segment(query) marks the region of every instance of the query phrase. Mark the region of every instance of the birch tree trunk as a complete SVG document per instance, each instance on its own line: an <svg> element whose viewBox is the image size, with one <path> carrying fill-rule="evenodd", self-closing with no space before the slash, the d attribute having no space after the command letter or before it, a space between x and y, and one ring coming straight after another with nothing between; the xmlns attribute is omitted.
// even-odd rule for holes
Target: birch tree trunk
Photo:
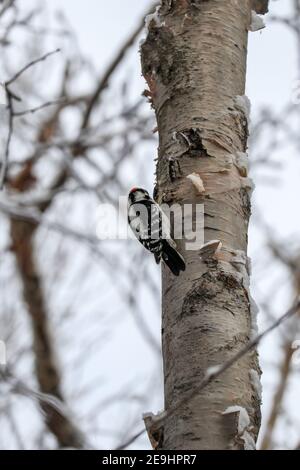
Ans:
<svg viewBox="0 0 300 470"><path fill-rule="evenodd" d="M249 102L245 95L247 39L254 7L258 13L266 13L266 2L246 0L163 0L155 15L148 17L148 35L141 48L143 74L149 86L147 93L155 110L159 134L156 197L159 203L200 204L204 205L204 233L205 243L215 240L223 242L221 252L200 257L199 251L187 250L184 240L178 240L178 246L187 263L187 270L176 279L164 266L162 276L162 331L165 389L165 410L181 400L197 386L209 367L220 365L243 347L255 330L255 313L249 290L249 264L247 256L247 235L252 184L247 174L247 152ZM199 395L166 419L158 447L162 449L254 449L260 424L260 371L256 352L247 356L202 391Z"/></svg>

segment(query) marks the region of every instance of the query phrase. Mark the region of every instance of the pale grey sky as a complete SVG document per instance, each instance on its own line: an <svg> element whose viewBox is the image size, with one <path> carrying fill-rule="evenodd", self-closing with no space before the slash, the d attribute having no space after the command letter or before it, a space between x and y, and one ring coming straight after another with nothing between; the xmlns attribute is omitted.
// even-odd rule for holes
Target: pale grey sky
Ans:
<svg viewBox="0 0 300 470"><path fill-rule="evenodd" d="M92 60L99 74L103 71L115 53L151 4L151 0L55 0L43 0L50 12L62 10L76 32L81 50ZM247 93L252 103L254 118L260 106L269 106L278 111L291 100L292 93L297 79L296 60L293 38L291 33L287 33L284 27L267 23L267 28L259 32L250 33L247 86ZM276 183L268 185L258 179L259 174L255 173L256 189L254 196L254 212L257 207L274 231L286 236L296 232L299 240L299 221L297 216L300 197L300 186L298 182L300 171L300 162L292 150L287 148L285 154L279 156L284 162L283 169L280 173L280 186ZM84 374L93 374L99 359L103 369L105 386L111 394L122 388L122 384L134 378L138 372L134 369L138 364L145 373L144 382L156 380L159 382L160 378L157 366L140 340L131 340L134 334L134 326L132 321L126 317L124 323L119 325L119 331L114 334L114 338L104 350L100 358L96 357ZM133 86L137 96L141 94L145 85L140 73L138 48L137 44L128 55L129 60L120 73L130 73ZM250 255L259 253L261 240L252 222L249 236L250 248ZM270 7L272 14L288 14L289 0L272 0ZM257 280L255 268L253 278L260 289L254 287L253 295L256 299L269 280ZM268 342L263 352L268 359L273 359L273 349L268 347ZM283 296L275 307L276 313L281 312L285 308ZM150 320L154 330L159 331L159 319L156 315L154 321ZM104 422L106 416L118 418L119 407L110 414L104 414ZM154 405L161 406L161 401L159 396ZM55 39L56 46L61 46L61 39ZM147 437L140 441L140 445L146 445ZM268 375L264 385L269 386L270 377ZM123 355L119 355L124 345L126 349ZM116 371L109 376L108 371ZM70 331L66 331L67 338Z"/></svg>
<svg viewBox="0 0 300 470"><path fill-rule="evenodd" d="M248 60L247 93L252 103L252 116L255 117L260 106L268 106L279 111L285 105L290 102L296 82L299 78L296 66L296 59L295 42L291 33L286 31L285 27L270 23L266 17L267 26L264 30L249 34L249 53ZM81 49L92 58L97 69L101 72L145 11L152 2L148 0L91 0L82 1L78 0L47 0L52 10L62 9L77 32ZM289 148L282 157L284 163L279 182L267 185L257 178L254 196L254 212L259 209L264 218L272 228L274 233L278 233L284 236L288 236L292 233L297 234L299 240L299 219L293 215L299 213L298 204L300 193L299 177L300 171L300 162ZM137 93L142 92L144 84L139 72L139 61L138 46L131 53L131 62L135 66L136 76L132 78L137 88ZM272 0L270 4L270 10L272 14L286 15L289 11L290 0ZM261 240L252 221L250 229L250 255L259 252ZM264 347L264 353L269 359L273 358L272 348L269 348L272 340ZM285 308L285 297L284 294L275 307L278 312ZM260 280L259 290L264 290L264 283L271 280ZM269 385L270 377L267 377L265 385ZM258 297L255 287L253 293L254 297Z"/></svg>

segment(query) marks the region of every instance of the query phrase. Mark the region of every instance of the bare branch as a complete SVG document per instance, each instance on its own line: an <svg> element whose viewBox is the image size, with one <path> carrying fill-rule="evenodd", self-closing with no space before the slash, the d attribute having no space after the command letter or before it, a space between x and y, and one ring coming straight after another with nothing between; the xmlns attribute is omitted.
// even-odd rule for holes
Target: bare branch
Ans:
<svg viewBox="0 0 300 470"><path fill-rule="evenodd" d="M12 78L5 82L6 89L8 87L19 78L24 73L32 67L39 63L44 61L48 59L51 56L61 51L59 48L55 50L47 53L40 57L32 61L27 64L12 77Z"/></svg>
<svg viewBox="0 0 300 470"><path fill-rule="evenodd" d="M300 306L300 299L299 297L294 306L292 307L282 316L268 328L247 344L231 358L226 362L218 367L217 371L211 372L208 371L198 386L183 399L173 406L169 408L160 415L157 416L153 422L153 429L158 429L166 419L173 415L178 409L186 405L198 395L204 388L221 375L234 364L251 351L268 335L283 323L294 315L299 312Z"/></svg>
<svg viewBox="0 0 300 470"><path fill-rule="evenodd" d="M97 237L89 236L77 231L64 226L57 222L45 221L41 215L27 212L20 210L17 208L10 207L4 203L0 202L0 211L6 214L15 219L25 221L32 225L37 226L44 226L44 227L70 237L77 241L82 242L96 249L99 243L99 239Z"/></svg>
<svg viewBox="0 0 300 470"><path fill-rule="evenodd" d="M114 450L124 450L132 444L140 437L146 432L145 429L143 429L136 433L132 436L126 441Z"/></svg>
<svg viewBox="0 0 300 470"><path fill-rule="evenodd" d="M13 123L14 125L13 116L13 96L10 92L8 88L5 86L6 93L8 102L8 111L9 115L8 124L8 135L7 137L5 151L3 160L1 164L0 177L0 191L3 190L8 165L10 149L10 146L13 133Z"/></svg>
<svg viewBox="0 0 300 470"><path fill-rule="evenodd" d="M22 117L29 114L33 114L48 107L53 106L60 104L62 104L63 100L62 99L58 99L58 100L49 101L38 106L27 110L22 111L14 112L13 116L16 117Z"/></svg>
<svg viewBox="0 0 300 470"><path fill-rule="evenodd" d="M154 6L152 5L151 9L147 11L140 22L137 27L127 40L122 46L102 77L101 78L95 90L90 99L83 119L82 125L82 129L86 129L89 123L93 109L99 100L100 96L107 86L111 77L120 63L123 59L127 51L133 44L144 27L144 19L147 14L153 10Z"/></svg>

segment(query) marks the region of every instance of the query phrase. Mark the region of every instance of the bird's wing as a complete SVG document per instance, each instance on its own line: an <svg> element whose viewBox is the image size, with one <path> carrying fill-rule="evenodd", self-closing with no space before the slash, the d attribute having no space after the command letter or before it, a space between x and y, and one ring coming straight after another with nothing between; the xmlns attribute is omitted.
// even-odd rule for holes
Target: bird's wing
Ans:
<svg viewBox="0 0 300 470"><path fill-rule="evenodd" d="M160 233L160 237L163 239L167 240L170 245L174 248L176 248L176 244L171 235L171 226L169 218L160 207L157 203L153 201L152 204L152 222L154 229L153 231L155 231L158 224L159 224Z"/></svg>
<svg viewBox="0 0 300 470"><path fill-rule="evenodd" d="M162 224L162 237L166 240L167 240L170 245L174 248L176 248L176 244L171 235L171 225L170 220L166 214L165 214L161 208L159 208L161 214Z"/></svg>
<svg viewBox="0 0 300 470"><path fill-rule="evenodd" d="M142 238L160 239L162 238L168 241L170 245L176 248L176 244L171 236L170 220L157 203L152 200L146 199L140 201L129 208L128 215L128 219L132 229L134 232L137 238L144 237ZM142 211L138 211L140 207Z"/></svg>
<svg viewBox="0 0 300 470"><path fill-rule="evenodd" d="M159 213L156 208L156 204L150 200L146 199L138 202L129 207L128 214L128 219L130 226L134 233L136 237L140 240L141 238L146 239L151 238L151 230L152 224L154 219L157 219L157 224L159 227Z"/></svg>

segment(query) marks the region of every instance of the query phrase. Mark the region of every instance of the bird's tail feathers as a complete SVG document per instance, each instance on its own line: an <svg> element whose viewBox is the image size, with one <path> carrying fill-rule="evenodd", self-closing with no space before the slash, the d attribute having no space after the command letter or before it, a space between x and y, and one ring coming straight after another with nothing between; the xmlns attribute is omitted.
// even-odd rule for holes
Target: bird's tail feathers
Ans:
<svg viewBox="0 0 300 470"><path fill-rule="evenodd" d="M183 257L179 254L177 250L172 247L166 240L164 243L163 249L162 258L166 264L175 276L179 276L179 275L181 271L185 271L186 266Z"/></svg>

